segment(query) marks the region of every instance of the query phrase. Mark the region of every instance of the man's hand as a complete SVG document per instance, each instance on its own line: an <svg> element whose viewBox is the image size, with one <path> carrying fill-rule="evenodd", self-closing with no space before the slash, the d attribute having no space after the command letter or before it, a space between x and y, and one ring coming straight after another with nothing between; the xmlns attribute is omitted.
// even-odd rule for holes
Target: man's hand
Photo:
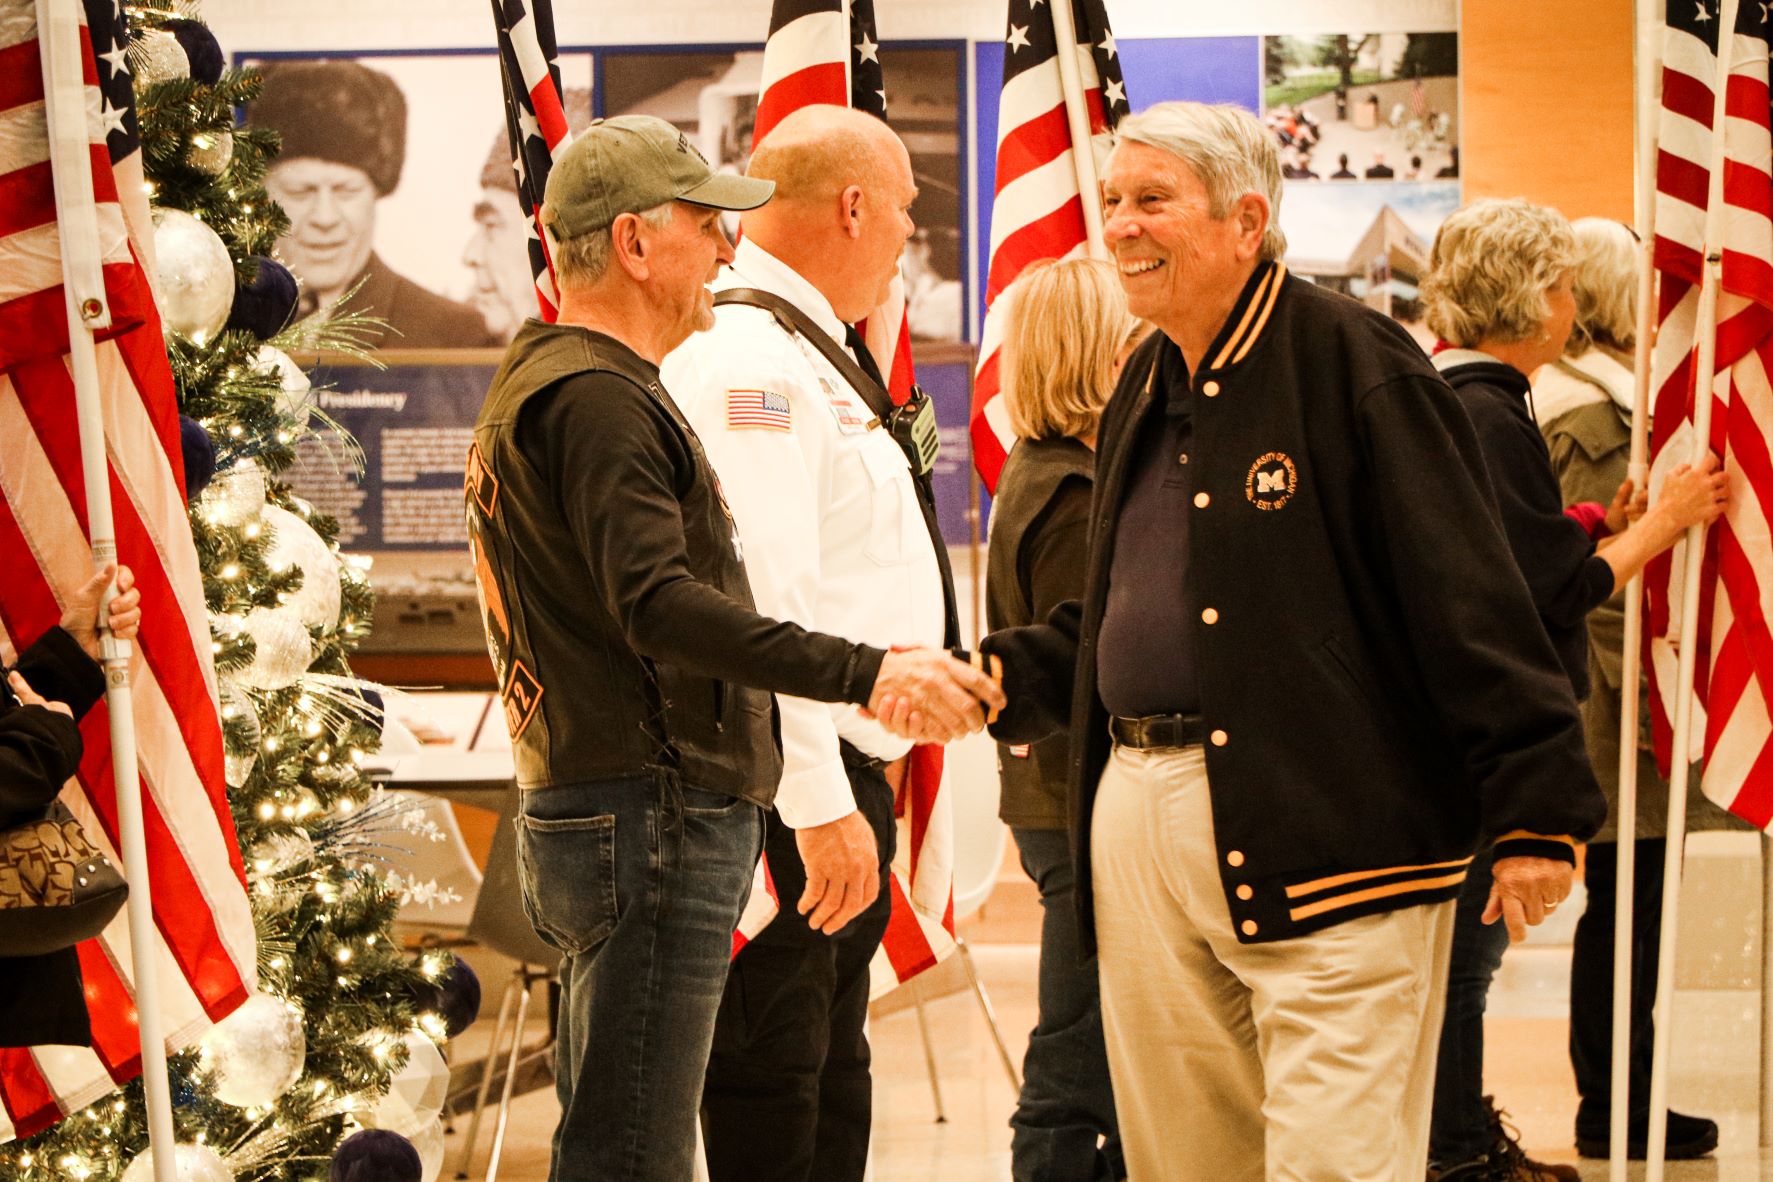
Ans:
<svg viewBox="0 0 1773 1182"><path fill-rule="evenodd" d="M34 692L23 676L15 670L9 674L8 684L22 706L39 706L71 718L73 714L72 710L66 703L46 700Z"/></svg>
<svg viewBox="0 0 1773 1182"><path fill-rule="evenodd" d="M1540 924L1570 894L1573 878L1573 866L1560 860L1529 856L1501 858L1494 863L1492 892L1481 918L1483 923L1490 924L1501 918L1506 923L1512 943L1524 939L1527 927Z"/></svg>
<svg viewBox="0 0 1773 1182"><path fill-rule="evenodd" d="M139 629L141 618L139 590L134 587L133 572L126 566L108 566L69 596L60 625L94 661L99 659L99 605L114 573L117 592L110 602L108 615L109 629L119 640L133 640Z"/></svg>
<svg viewBox="0 0 1773 1182"><path fill-rule="evenodd" d="M912 649L890 651L882 662L867 709L889 732L918 742L946 743L983 728L987 709L1001 709L1005 703L1003 692L992 678L938 650Z"/></svg>
<svg viewBox="0 0 1773 1182"><path fill-rule="evenodd" d="M879 852L872 829L858 809L845 816L822 825L796 830L796 844L806 871L806 887L796 907L812 929L831 936L876 901L879 893Z"/></svg>

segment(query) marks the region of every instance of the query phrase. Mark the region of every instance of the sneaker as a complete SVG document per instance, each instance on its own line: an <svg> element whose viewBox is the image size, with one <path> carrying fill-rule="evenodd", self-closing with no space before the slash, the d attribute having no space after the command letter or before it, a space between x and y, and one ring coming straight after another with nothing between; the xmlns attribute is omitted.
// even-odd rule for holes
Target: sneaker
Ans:
<svg viewBox="0 0 1773 1182"><path fill-rule="evenodd" d="M1712 1120L1671 1111L1667 1115L1666 1156L1667 1160L1687 1160L1705 1156L1717 1148L1719 1141L1719 1126ZM1628 1128L1627 1155L1630 1160L1643 1160L1647 1154L1648 1118L1645 1114L1633 1117ZM1595 1135L1587 1135L1579 1129L1576 1141L1579 1154L1586 1158L1606 1159L1609 1155L1610 1141L1607 1129L1603 1128Z"/></svg>
<svg viewBox="0 0 1773 1182"><path fill-rule="evenodd" d="M1495 1177L1501 1182L1580 1182L1580 1171L1572 1165L1539 1162L1529 1158L1520 1144L1519 1131L1507 1120L1507 1114L1495 1106L1492 1096L1484 1096L1484 1102L1493 1140L1490 1157L1497 1170Z"/></svg>

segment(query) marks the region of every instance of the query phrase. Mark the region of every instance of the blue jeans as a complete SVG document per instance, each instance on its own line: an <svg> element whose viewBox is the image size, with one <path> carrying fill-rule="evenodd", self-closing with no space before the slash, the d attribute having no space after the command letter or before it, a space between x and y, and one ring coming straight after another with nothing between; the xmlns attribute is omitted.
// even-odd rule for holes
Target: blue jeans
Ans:
<svg viewBox="0 0 1773 1182"><path fill-rule="evenodd" d="M1066 831L1012 828L1022 867L1039 889L1043 913L1038 980L1038 1016L1024 1060L1022 1089L1012 1118L1012 1176L1015 1182L1108 1182L1125 1177L1105 1047L1096 963L1082 961L1075 904L1075 875Z"/></svg>
<svg viewBox="0 0 1773 1182"><path fill-rule="evenodd" d="M1504 922L1485 925L1480 921L1492 886L1492 855L1486 851L1474 858L1456 904L1446 1011L1439 1046L1431 1121L1430 1160L1443 1165L1457 1165L1483 1155L1491 1146L1491 1134L1483 1101L1484 1019L1488 991L1509 942Z"/></svg>
<svg viewBox="0 0 1773 1182"><path fill-rule="evenodd" d="M556 1074L562 1114L554 1136L549 1182L690 1182L694 1169L697 1113L717 1010L727 975L732 938L762 845L762 810L748 802L647 776L524 791L516 819L519 868L525 910L540 937L563 952Z"/></svg>

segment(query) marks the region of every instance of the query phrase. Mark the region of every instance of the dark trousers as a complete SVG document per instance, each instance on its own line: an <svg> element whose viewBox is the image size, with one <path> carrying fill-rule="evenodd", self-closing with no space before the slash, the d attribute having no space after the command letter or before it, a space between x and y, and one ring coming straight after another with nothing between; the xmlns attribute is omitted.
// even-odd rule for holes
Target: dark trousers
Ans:
<svg viewBox="0 0 1773 1182"><path fill-rule="evenodd" d="M1105 1047L1097 969L1094 959L1083 961L1074 901L1076 880L1066 830L1012 828L1022 867L1038 887L1043 913L1038 978L1038 1014L1023 1063L1023 1085L1010 1123L1012 1128L1011 1171L1014 1182L1112 1182L1125 1177Z"/></svg>
<svg viewBox="0 0 1773 1182"><path fill-rule="evenodd" d="M1617 899L1617 843L1589 845L1584 876L1588 899L1574 936L1571 975L1570 1055L1580 1099L1576 1120L1577 1136L1604 1139L1610 1127L1614 929ZM1636 841L1631 962L1632 997L1629 1054L1629 1110L1637 1120L1647 1111L1653 1046L1653 1009L1657 986L1665 843L1659 838Z"/></svg>
<svg viewBox="0 0 1773 1182"><path fill-rule="evenodd" d="M888 877L896 837L891 790L880 768L845 758L858 807L873 829L881 857L881 893L876 903L832 937L813 931L795 907L806 885L794 833L772 812L766 822L765 851L781 905L779 915L733 960L719 1011L703 1096L702 1121L711 1182L861 1182L866 1166L872 1111L871 1053L863 1030L870 989L869 967L886 928L891 905Z"/></svg>
<svg viewBox="0 0 1773 1182"><path fill-rule="evenodd" d="M1507 926L1500 920L1487 926L1480 921L1492 887L1492 855L1483 851L1472 862L1456 904L1446 1009L1438 1051L1430 1135L1430 1160L1445 1165L1456 1165L1480 1156L1490 1148L1491 1135L1483 1098L1484 1022L1488 991L1508 944Z"/></svg>
<svg viewBox="0 0 1773 1182"><path fill-rule="evenodd" d="M563 952L555 1075L562 1114L554 1135L549 1182L683 1182L694 1173L696 1108L735 929L749 890L762 836L762 810L746 801L641 777L525 791L516 817L519 875L525 909L539 936Z"/></svg>

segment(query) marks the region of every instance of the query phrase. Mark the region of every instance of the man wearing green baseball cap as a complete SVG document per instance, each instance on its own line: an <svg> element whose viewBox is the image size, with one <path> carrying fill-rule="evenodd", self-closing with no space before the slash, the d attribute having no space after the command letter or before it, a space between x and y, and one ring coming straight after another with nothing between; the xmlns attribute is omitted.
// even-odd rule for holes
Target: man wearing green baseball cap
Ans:
<svg viewBox="0 0 1773 1182"><path fill-rule="evenodd" d="M551 170L541 213L560 291L558 323L528 320L515 336L478 417L466 480L468 529L487 638L512 743L520 799L516 824L524 908L540 936L563 953L556 1076L563 1112L554 1137L550 1182L686 1182L693 1175L697 1110L736 926L749 894L781 768L773 693L868 706L889 693L915 702L906 735L941 742L977 729L1003 696L990 679L938 650L887 652L756 615L737 529L698 440L659 379L658 362L693 332L714 324L709 282L734 253L718 222L720 211L753 209L771 198L773 183L716 173L680 131L657 118L629 116L597 122L575 139Z"/></svg>

